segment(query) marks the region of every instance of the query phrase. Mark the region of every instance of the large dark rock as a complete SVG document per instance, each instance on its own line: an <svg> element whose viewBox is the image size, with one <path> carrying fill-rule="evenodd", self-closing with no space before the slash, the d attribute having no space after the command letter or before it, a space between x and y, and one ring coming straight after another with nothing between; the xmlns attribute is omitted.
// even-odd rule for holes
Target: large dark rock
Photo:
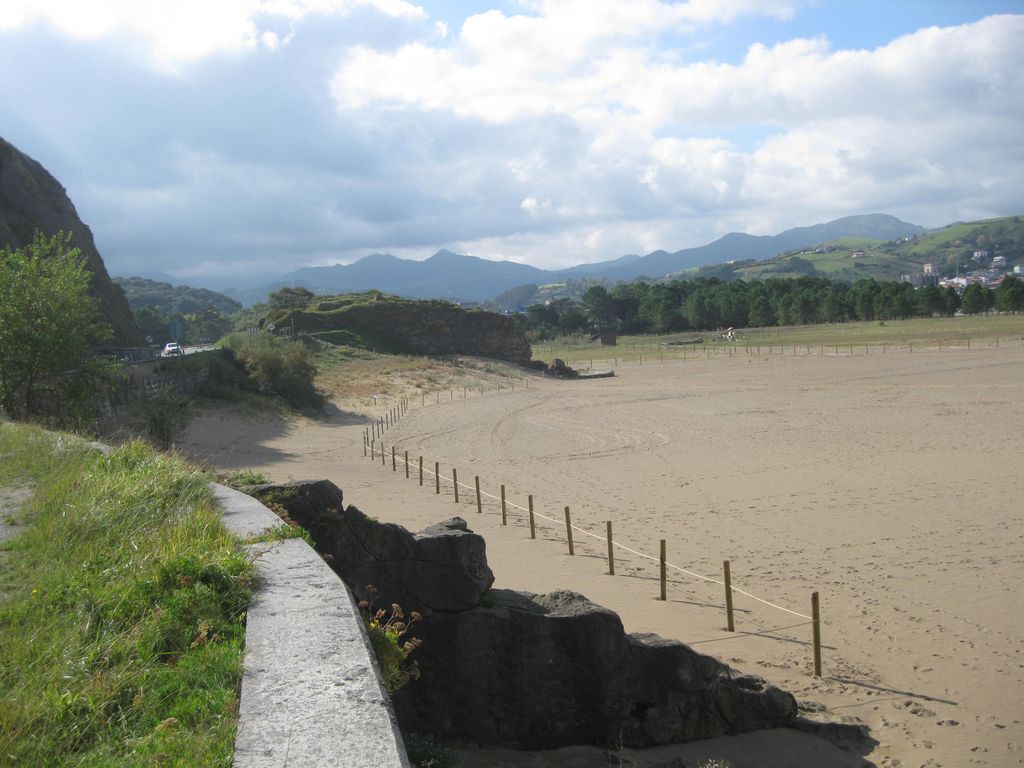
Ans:
<svg viewBox="0 0 1024 768"><path fill-rule="evenodd" d="M461 611L479 605L481 597L493 583L494 577L486 562L485 541L470 530L462 519L456 518L413 534L401 526L376 522L353 506L344 507L342 493L332 482L320 481L257 486L248 490L257 498L280 510L310 533L317 549L360 599L375 599L380 607L397 603L408 612L414 610L426 615L438 611ZM371 594L370 585L377 591Z"/></svg>
<svg viewBox="0 0 1024 768"><path fill-rule="evenodd" d="M487 595L495 604L455 614L436 615L415 626L423 642L418 652L420 680L400 690L393 699L403 728L453 742L503 745L525 749L551 749L574 744L599 744L638 747L688 741L788 724L798 711L794 697L758 678L742 675L713 658L698 653L682 643L650 635L627 635L617 615L575 593L562 591L541 595L494 589Z"/></svg>
<svg viewBox="0 0 1024 768"><path fill-rule="evenodd" d="M580 744L639 747L690 741L772 727L795 727L831 738L858 741L863 735L863 726L800 716L794 697L754 676L745 675L679 642L648 634L626 634L618 615L573 592L558 591L543 595L489 588L494 579L487 565L483 540L458 517L414 535L400 526L375 522L353 507L343 508L342 492L328 481L252 487L249 491L310 531L319 551L360 598L372 597L365 588L372 583L382 608L393 602L425 614L411 629L422 641L416 653L421 677L392 695L399 721L405 731L431 735L443 742L546 750Z"/></svg>
<svg viewBox="0 0 1024 768"><path fill-rule="evenodd" d="M465 309L445 301L418 301L371 292L324 299L306 310L292 310L275 321L281 326L292 324L306 332L319 332L344 329L364 332L388 342L396 348L415 353L430 355L463 354L504 360L523 365L529 364L532 354L530 344L513 318L480 309Z"/></svg>
<svg viewBox="0 0 1024 768"><path fill-rule="evenodd" d="M72 233L71 246L79 248L92 275L90 293L96 298L102 319L111 325L114 334L113 343L118 346L141 347L146 345L123 293L111 280L96 246L90 229L81 220L61 184L40 164L0 137L0 248L16 249L31 244L36 229L49 237L61 231Z"/></svg>

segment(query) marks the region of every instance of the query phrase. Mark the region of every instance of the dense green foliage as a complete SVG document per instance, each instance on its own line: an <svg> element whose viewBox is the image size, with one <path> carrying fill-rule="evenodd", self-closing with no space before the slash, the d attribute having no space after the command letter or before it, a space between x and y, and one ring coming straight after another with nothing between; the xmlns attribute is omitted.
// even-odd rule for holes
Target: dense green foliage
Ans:
<svg viewBox="0 0 1024 768"><path fill-rule="evenodd" d="M114 278L115 283L121 287L134 312L142 307L152 307L166 317L181 316L196 313L210 308L223 315L230 315L242 308L241 303L215 291L183 285L174 286L169 283L155 281L139 277Z"/></svg>
<svg viewBox="0 0 1024 768"><path fill-rule="evenodd" d="M316 371L310 352L301 342L288 340L264 332L256 334L244 333L234 333L224 339L224 348L231 352L235 360L243 366L252 382L260 392L278 397L293 408L314 407L322 405L323 397L316 389L314 382Z"/></svg>
<svg viewBox="0 0 1024 768"><path fill-rule="evenodd" d="M928 286L915 290L909 284L862 279L851 285L815 277L775 278L756 282L703 279L650 284L639 282L619 284L610 289L593 285L578 304L566 298L530 307L519 323L536 340L580 331L612 329L631 334L717 329L728 327L755 327L898 319L913 317L952 316L961 306L961 298L954 289ZM1010 275L995 292L975 283L963 295L964 314L985 313L994 307L1006 312L1024 312L1024 284Z"/></svg>
<svg viewBox="0 0 1024 768"><path fill-rule="evenodd" d="M243 308L240 303L222 294L210 290L181 285L176 286L139 277L115 278L116 283L122 288L135 316L136 322L144 337L151 337L155 346L174 340L194 344L215 341L231 331L233 327L231 316ZM177 320L185 330L182 334L172 334L172 324Z"/></svg>
<svg viewBox="0 0 1024 768"><path fill-rule="evenodd" d="M107 456L67 436L0 423L0 485L30 482L35 494L18 516L27 528L7 545L0 575L0 751L4 765L45 766L227 766L231 765L244 637L244 615L254 578L253 567L221 524L212 504L206 476L178 459L162 456L138 442L123 446Z"/></svg>
<svg viewBox="0 0 1024 768"><path fill-rule="evenodd" d="M37 232L32 244L17 250L0 249L0 408L16 418L46 418L61 423L77 422L87 417L99 385L115 378L120 368L112 361L96 357L92 348L110 336L110 328L101 322L96 302L89 294L91 275L79 251L70 246L70 236L61 233L49 238Z"/></svg>

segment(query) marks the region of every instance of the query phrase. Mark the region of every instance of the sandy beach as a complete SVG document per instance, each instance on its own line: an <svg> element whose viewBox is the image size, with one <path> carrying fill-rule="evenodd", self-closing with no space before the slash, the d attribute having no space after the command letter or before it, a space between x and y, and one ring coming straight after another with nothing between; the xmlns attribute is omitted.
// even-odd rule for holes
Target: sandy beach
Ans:
<svg viewBox="0 0 1024 768"><path fill-rule="evenodd" d="M346 503L414 530L458 514L485 537L496 586L540 592L567 587L620 613L627 630L676 638L842 715L854 715L868 724L877 745L863 758L878 766L1024 766L1024 488L1018 458L1024 427L1024 345L1018 342L993 349L899 352L882 355L765 355L618 366L615 378L584 381L530 380L528 389L412 400L409 412L382 437L390 455L385 465L363 457L362 430L395 403L337 402L342 414L324 420L210 411L196 416L178 447L186 454L220 469L258 469L276 480L329 478L344 490ZM628 754L638 765L718 755L740 766L861 765L861 758L789 731L752 735L682 748ZM604 752L576 749L554 753L479 752L466 766L604 766ZM718 581L729 559L734 585L779 607L736 594L736 633L725 632L724 588L671 568L667 601L660 601L657 557L662 538L671 564ZM456 506L450 481L435 495L432 476L420 487L415 466L409 479L390 468L391 445L450 477L453 465L465 487ZM486 496L480 515L471 488L478 474L484 491L496 495L504 482L510 502L523 506L531 493L538 512L559 522L538 519L537 540L531 540L525 513L510 507L508 526L502 526L499 502ZM812 591L821 594L824 677L812 677L810 610ZM617 550L615 577L608 573L605 523L612 520L615 542L656 559ZM568 554L562 513L568 504L574 524L600 538L576 532L574 557Z"/></svg>

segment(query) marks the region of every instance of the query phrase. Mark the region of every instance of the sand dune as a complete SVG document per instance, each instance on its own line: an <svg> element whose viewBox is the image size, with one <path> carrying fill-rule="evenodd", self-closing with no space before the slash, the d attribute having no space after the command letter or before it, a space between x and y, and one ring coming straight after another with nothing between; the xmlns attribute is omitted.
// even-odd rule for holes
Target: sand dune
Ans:
<svg viewBox="0 0 1024 768"><path fill-rule="evenodd" d="M533 493L537 510L559 521L568 504L575 524L601 537L611 519L617 542L653 557L666 538L669 562L717 580L728 558L736 586L799 614L809 614L811 591L822 594L824 677L811 677L811 630L803 618L737 595L737 633L726 633L723 587L672 570L667 601L660 601L656 562L620 550L614 576L608 576L605 542L578 533L575 557L568 557L563 524L541 521L536 542L530 540L525 515L512 509L508 526L502 526L497 502L487 498L481 515L468 489L456 507L449 482L438 497L433 489L362 456L361 434L371 410L328 421L205 414L194 420L182 449L221 468L255 467L277 480L328 477L344 489L346 500L375 516L416 529L458 513L485 537L498 586L537 591L571 588L620 613L627 629L675 637L839 713L866 720L879 743L867 759L880 766L1007 766L1024 764L1024 526L1024 488L1018 459L1024 424L1024 345L996 349L850 356L763 356L619 366L616 378L581 382L531 380L531 389L418 405L384 436L385 444L457 471L470 487L476 474L492 495L505 482L510 500L522 506ZM716 747L735 765L858 765L836 750L816 756L793 734L790 753L758 736ZM607 765L602 755L584 750L562 756L478 754L480 765Z"/></svg>

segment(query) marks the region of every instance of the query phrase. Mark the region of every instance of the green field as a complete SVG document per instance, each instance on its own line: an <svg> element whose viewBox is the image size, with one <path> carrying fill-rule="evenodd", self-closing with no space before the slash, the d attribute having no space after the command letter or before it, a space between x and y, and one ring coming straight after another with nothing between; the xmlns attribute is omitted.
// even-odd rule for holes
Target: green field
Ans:
<svg viewBox="0 0 1024 768"><path fill-rule="evenodd" d="M610 367L616 363L679 359L706 359L710 356L729 354L729 348L741 351L785 347L800 350L856 346L861 354L865 346L897 350L914 348L968 346L976 347L995 346L999 343L1024 339L1024 315L991 315L985 316L942 318L920 318L880 322L865 322L745 329L738 331L736 342L725 342L719 333L682 333L659 336L620 336L616 347L603 347L591 344L581 337L566 338L533 345L533 359L548 361L559 358L576 367ZM665 342L702 338L704 343L691 346L673 346Z"/></svg>

